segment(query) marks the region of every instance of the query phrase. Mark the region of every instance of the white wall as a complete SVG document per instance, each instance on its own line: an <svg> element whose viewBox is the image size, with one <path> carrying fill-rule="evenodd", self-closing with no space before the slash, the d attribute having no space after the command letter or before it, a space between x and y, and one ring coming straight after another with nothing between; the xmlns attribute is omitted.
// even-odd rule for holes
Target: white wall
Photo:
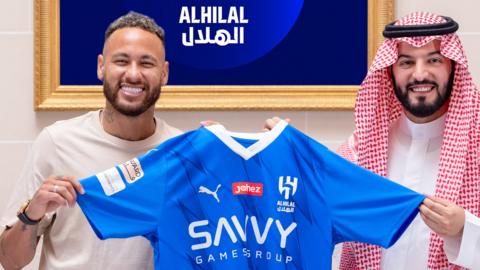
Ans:
<svg viewBox="0 0 480 270"><path fill-rule="evenodd" d="M0 0L0 57L1 61L0 70L0 115L2 115L2 127L0 131L0 162L2 170L0 181L0 214L3 209L19 174L29 146L41 129L57 120L70 118L83 112L33 112L33 0ZM351 111L344 112L158 112L158 116L165 119L174 126L187 130L198 126L199 121L206 119L214 119L223 123L229 128L241 131L255 131L259 130L264 120L273 115L287 116L291 118L295 126L332 148L336 148L353 130L353 116ZM404 15L412 11L432 11L437 13L451 16L461 24L459 32L470 61L471 71L476 82L480 82L480 53L477 48L480 48L480 21L476 15L480 7L480 2L475 0L458 0L454 3L450 0L398 0L396 4L396 17ZM36 269L33 265L30 269Z"/></svg>

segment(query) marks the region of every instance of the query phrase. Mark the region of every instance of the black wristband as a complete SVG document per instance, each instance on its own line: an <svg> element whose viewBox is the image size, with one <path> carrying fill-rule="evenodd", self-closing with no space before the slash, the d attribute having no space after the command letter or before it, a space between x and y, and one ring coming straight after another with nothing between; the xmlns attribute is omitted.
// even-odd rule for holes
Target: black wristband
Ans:
<svg viewBox="0 0 480 270"><path fill-rule="evenodd" d="M37 220L33 220L28 217L25 211L30 203L30 200L28 200L19 210L17 213L17 216L21 222L27 225L34 225L38 224L41 220L42 219Z"/></svg>

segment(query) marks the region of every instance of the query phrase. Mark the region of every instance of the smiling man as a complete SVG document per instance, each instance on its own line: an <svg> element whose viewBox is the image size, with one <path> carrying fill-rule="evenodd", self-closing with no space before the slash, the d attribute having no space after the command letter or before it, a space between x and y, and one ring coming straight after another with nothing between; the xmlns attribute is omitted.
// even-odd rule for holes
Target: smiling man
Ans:
<svg viewBox="0 0 480 270"><path fill-rule="evenodd" d="M459 39L455 32L459 25L450 18L428 13L417 12L406 16L387 26L384 32L385 40L380 48L358 93L355 106L355 130L353 136L338 151L345 157L365 168L419 192L430 195L420 208L421 218L417 217L397 243L389 249L358 243L344 243L340 269L450 269L457 266L473 269L480 269L480 168L480 97L468 70L467 60Z"/></svg>
<svg viewBox="0 0 480 270"><path fill-rule="evenodd" d="M165 59L164 32L151 18L132 12L113 21L106 31L103 52L98 58L98 78L102 80L106 102L104 110L89 112L76 118L58 122L44 129L35 140L16 189L1 220L1 224L5 229L0 238L0 263L7 269L20 269L33 259L40 236L44 236L40 269L116 269L153 269L152 252L149 242L142 237L101 241L96 237L76 202L76 191L83 192L82 188L76 179L65 175L74 175L79 178L85 177L141 154L181 132L154 116L154 106L160 95L161 87L168 82L168 63Z"/></svg>
<svg viewBox="0 0 480 270"><path fill-rule="evenodd" d="M440 40L433 40L424 46L417 48L405 42L401 42L398 46L399 54L397 62L392 65L392 80L396 97L405 109L405 113L413 122L420 123L425 123L433 121L443 115L448 110L448 100L450 96L453 80L453 61L443 56L440 51Z"/></svg>

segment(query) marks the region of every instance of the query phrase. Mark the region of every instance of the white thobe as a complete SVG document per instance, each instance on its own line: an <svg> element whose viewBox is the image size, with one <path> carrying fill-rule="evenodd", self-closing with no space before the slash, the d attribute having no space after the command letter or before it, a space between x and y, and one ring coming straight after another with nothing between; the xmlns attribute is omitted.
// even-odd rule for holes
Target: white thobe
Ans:
<svg viewBox="0 0 480 270"><path fill-rule="evenodd" d="M445 115L429 123L419 124L412 122L403 114L390 128L389 137L388 165L387 178L416 191L423 194L430 195L435 195L435 186L439 167L440 153L445 125ZM426 226L419 214L397 242L388 249L382 249L382 255L381 268L391 270L427 269L429 242L431 230ZM471 269L480 269L480 219L466 211L465 225L462 237L445 239L444 249L450 262Z"/></svg>

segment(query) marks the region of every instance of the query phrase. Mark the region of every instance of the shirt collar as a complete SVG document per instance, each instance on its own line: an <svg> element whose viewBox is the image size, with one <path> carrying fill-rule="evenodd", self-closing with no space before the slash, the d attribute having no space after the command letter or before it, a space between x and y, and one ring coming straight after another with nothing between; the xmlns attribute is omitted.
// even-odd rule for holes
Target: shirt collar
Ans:
<svg viewBox="0 0 480 270"><path fill-rule="evenodd" d="M421 123L421 124L413 122L407 117L403 113L400 117L399 122L399 130L406 135L413 138L424 139L431 139L437 137L442 136L445 126L446 113L440 117L435 120L427 123Z"/></svg>

